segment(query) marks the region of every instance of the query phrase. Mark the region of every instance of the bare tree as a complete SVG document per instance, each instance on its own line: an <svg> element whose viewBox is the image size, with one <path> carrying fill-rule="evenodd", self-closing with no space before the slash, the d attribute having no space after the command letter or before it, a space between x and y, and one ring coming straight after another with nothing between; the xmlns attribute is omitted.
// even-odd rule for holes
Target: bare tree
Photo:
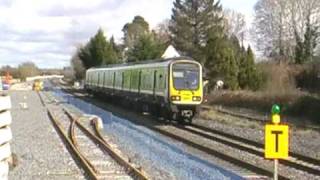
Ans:
<svg viewBox="0 0 320 180"><path fill-rule="evenodd" d="M259 0L255 6L255 15L254 19L252 32L255 40L257 49L263 52L265 56L274 57L278 57L278 59L293 59L295 52L295 47L297 44L297 39L301 39L303 41L306 31L307 22L309 21L310 24L315 27L319 27L319 21L320 17L319 8L320 0Z"/></svg>
<svg viewBox="0 0 320 180"><path fill-rule="evenodd" d="M22 80L26 80L27 77L31 77L33 76L40 75L40 72L37 66L32 62L26 62L22 63L22 64L18 66L18 70L20 75L20 77Z"/></svg>
<svg viewBox="0 0 320 180"><path fill-rule="evenodd" d="M73 56L72 55L71 61L71 65L75 79L80 80L84 79L85 75L85 72L86 70L81 60L78 55L79 53L79 48Z"/></svg>
<svg viewBox="0 0 320 180"><path fill-rule="evenodd" d="M170 43L171 39L171 34L169 29L170 21L169 19L165 19L165 20L158 24L154 29L154 31L158 39L159 39L163 42L168 43Z"/></svg>
<svg viewBox="0 0 320 180"><path fill-rule="evenodd" d="M225 9L223 13L224 13L225 22L224 26L229 36L235 35L240 41L243 45L243 41L246 39L246 35L247 31L245 18L244 14L228 9Z"/></svg>
<svg viewBox="0 0 320 180"><path fill-rule="evenodd" d="M253 36L255 37L257 49L263 52L267 56L284 58L282 57L289 57L293 56L291 49L292 44L294 41L293 34L290 30L290 24L289 11L288 4L286 0L259 0L255 6L255 15L253 25Z"/></svg>

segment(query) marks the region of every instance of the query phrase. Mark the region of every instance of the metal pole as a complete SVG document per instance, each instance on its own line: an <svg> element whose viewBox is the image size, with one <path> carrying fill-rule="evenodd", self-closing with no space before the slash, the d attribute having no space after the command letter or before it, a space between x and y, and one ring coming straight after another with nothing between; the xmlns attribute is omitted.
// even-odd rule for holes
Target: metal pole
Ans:
<svg viewBox="0 0 320 180"><path fill-rule="evenodd" d="M274 180L278 180L278 159L274 159Z"/></svg>

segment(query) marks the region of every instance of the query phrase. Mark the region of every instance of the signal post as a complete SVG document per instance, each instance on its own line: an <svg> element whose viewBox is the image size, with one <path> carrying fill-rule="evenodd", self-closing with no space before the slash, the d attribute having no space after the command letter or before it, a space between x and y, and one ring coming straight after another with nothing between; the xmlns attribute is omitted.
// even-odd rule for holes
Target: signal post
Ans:
<svg viewBox="0 0 320 180"><path fill-rule="evenodd" d="M288 158L289 140L289 129L288 125L282 124L280 124L280 107L277 105L273 105L271 110L272 114L272 123L270 124L266 124L265 127L265 158L268 159L273 159L274 161L274 180L278 180L278 160L281 159L286 159Z"/></svg>

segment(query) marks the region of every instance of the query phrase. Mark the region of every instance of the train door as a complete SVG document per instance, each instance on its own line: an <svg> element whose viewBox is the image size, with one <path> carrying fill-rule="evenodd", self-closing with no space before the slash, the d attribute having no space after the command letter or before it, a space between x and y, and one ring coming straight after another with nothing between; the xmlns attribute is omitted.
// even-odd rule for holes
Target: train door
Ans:
<svg viewBox="0 0 320 180"><path fill-rule="evenodd" d="M113 91L115 89L115 85L116 77L116 72L113 72Z"/></svg>
<svg viewBox="0 0 320 180"><path fill-rule="evenodd" d="M98 79L97 83L97 87L99 87L100 83L100 74L101 73L97 72Z"/></svg>
<svg viewBox="0 0 320 180"><path fill-rule="evenodd" d="M123 91L124 85L124 70L122 73L122 77L121 88Z"/></svg>
<svg viewBox="0 0 320 180"><path fill-rule="evenodd" d="M138 80L139 78L138 83L138 94L140 94L141 88L141 78L142 72L140 69L139 74Z"/></svg>
<svg viewBox="0 0 320 180"><path fill-rule="evenodd" d="M106 75L106 71L104 71L103 74L103 80L102 87L105 87L105 83Z"/></svg>
<svg viewBox="0 0 320 180"><path fill-rule="evenodd" d="M156 93L157 83L157 70L154 71L153 84L153 95L154 97Z"/></svg>

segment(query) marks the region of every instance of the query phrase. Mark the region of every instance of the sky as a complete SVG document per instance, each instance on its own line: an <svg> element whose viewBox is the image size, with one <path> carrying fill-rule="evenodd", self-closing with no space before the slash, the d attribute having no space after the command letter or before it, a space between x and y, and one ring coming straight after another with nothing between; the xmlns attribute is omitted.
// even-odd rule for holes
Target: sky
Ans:
<svg viewBox="0 0 320 180"><path fill-rule="evenodd" d="M122 37L122 28L124 24L131 21L135 15L142 15L153 29L158 23L170 18L173 5L173 0L0 0L0 66L7 65L16 66L22 62L31 61L41 68L60 68L70 65L70 58L75 51L77 46L84 44L96 33L99 28L103 29L107 37L110 38L112 34L118 42ZM257 0L222 0L220 1L224 8L228 8L243 13L246 17L249 25L252 20L253 7Z"/></svg>

